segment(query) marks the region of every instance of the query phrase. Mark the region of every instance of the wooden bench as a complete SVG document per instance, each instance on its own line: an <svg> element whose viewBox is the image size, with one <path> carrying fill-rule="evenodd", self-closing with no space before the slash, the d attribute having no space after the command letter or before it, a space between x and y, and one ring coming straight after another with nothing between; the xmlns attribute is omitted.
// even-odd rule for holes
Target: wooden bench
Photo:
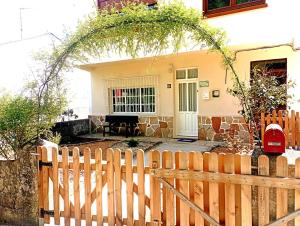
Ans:
<svg viewBox="0 0 300 226"><path fill-rule="evenodd" d="M117 124L121 126L121 127L125 127L125 135L127 138L129 134L132 135L134 135L134 129L136 126L138 122L138 116L134 115L106 115L105 119L105 123L103 126L103 136L105 137L106 132L107 134L106 128L109 128L108 132L111 136L112 130Z"/></svg>

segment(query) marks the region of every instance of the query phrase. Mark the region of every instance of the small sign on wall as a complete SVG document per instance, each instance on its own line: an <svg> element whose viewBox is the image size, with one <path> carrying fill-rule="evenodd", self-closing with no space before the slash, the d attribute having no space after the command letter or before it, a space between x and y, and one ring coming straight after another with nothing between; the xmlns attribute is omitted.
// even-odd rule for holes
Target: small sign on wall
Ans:
<svg viewBox="0 0 300 226"><path fill-rule="evenodd" d="M207 80L203 81L199 81L199 85L200 89L202 87L209 87L209 81Z"/></svg>
<svg viewBox="0 0 300 226"><path fill-rule="evenodd" d="M173 86L171 84L167 84L167 88L171 88Z"/></svg>

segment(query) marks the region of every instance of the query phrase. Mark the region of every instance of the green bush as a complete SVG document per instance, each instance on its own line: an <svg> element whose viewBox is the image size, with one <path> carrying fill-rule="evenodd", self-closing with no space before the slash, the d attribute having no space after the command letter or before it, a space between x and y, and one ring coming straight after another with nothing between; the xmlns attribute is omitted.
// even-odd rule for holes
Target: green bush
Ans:
<svg viewBox="0 0 300 226"><path fill-rule="evenodd" d="M139 145L139 141L136 139L132 138L126 141L126 142L129 147L137 147Z"/></svg>

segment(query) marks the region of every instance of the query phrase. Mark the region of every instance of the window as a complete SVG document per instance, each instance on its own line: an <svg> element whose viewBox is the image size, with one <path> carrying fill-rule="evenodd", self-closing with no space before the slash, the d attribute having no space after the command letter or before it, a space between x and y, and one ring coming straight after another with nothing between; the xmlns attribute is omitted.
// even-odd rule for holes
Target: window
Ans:
<svg viewBox="0 0 300 226"><path fill-rule="evenodd" d="M176 78L177 80L184 79L197 79L198 77L198 69L196 68L193 68L189 69L184 69L176 70Z"/></svg>
<svg viewBox="0 0 300 226"><path fill-rule="evenodd" d="M218 16L242 11L255 9L265 7L267 6L266 1L267 0L203 0L203 5L204 15L208 17Z"/></svg>
<svg viewBox="0 0 300 226"><path fill-rule="evenodd" d="M155 111L155 88L153 87L143 87L141 88L116 88L112 89L112 109L114 113L154 113Z"/></svg>

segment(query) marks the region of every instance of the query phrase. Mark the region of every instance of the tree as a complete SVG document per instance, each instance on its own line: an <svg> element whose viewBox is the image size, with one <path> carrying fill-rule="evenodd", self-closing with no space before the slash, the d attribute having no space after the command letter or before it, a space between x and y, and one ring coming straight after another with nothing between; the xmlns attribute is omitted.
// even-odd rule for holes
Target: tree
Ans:
<svg viewBox="0 0 300 226"><path fill-rule="evenodd" d="M36 58L37 68L32 74L31 79L25 86L22 93L13 96L9 95L3 95L0 99L0 157L3 157L7 159L14 159L19 158L25 154L39 143L41 137L46 138L49 140L57 140L56 135L52 134L51 129L54 124L58 119L66 105L65 91L62 86L63 82L63 78L62 75L50 78L48 76L49 62L51 62L48 55L40 55L40 57Z"/></svg>

